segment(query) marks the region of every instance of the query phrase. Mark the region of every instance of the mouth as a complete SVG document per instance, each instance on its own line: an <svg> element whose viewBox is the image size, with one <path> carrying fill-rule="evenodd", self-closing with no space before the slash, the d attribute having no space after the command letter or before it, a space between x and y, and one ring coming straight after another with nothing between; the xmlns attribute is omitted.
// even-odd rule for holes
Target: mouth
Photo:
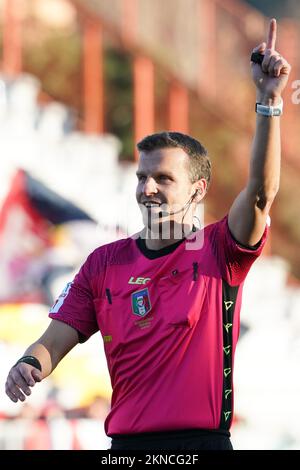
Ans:
<svg viewBox="0 0 300 470"><path fill-rule="evenodd" d="M162 204L156 201L145 201L147 202L143 202L142 205L146 207L148 209L159 208L161 205Z"/></svg>

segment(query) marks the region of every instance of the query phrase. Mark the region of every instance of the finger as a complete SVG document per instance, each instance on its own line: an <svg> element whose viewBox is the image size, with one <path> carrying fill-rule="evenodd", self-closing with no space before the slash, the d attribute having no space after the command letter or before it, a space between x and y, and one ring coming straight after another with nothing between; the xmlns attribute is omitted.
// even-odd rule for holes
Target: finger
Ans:
<svg viewBox="0 0 300 470"><path fill-rule="evenodd" d="M21 367L24 365L20 364L19 368L19 372L26 383L28 385L32 387L35 385L35 381L33 377L32 376L31 371L29 371L27 367Z"/></svg>
<svg viewBox="0 0 300 470"><path fill-rule="evenodd" d="M274 64L274 75L276 70L276 76L283 75L287 75L290 73L291 67L289 63L285 60L281 58L279 61Z"/></svg>
<svg viewBox="0 0 300 470"><path fill-rule="evenodd" d="M12 401L15 403L19 400L8 390L6 390L6 393L7 395L10 399Z"/></svg>
<svg viewBox="0 0 300 470"><path fill-rule="evenodd" d="M266 48L266 44L267 43L263 42L257 46L253 49L253 52L258 52L263 53Z"/></svg>
<svg viewBox="0 0 300 470"><path fill-rule="evenodd" d="M42 376L41 372L36 369L33 369L31 373L32 376L36 382L40 382L42 380Z"/></svg>
<svg viewBox="0 0 300 470"><path fill-rule="evenodd" d="M17 398L22 400L23 402L25 399L24 393L26 393L26 395L30 395L31 394L31 390L27 387L26 392L21 389L18 385L18 384L14 382L11 378L8 378L6 384L6 390L7 390L15 395Z"/></svg>
<svg viewBox="0 0 300 470"><path fill-rule="evenodd" d="M11 391L16 397L16 398L22 402L24 402L26 399L25 395L16 387L17 388L13 388Z"/></svg>
<svg viewBox="0 0 300 470"><path fill-rule="evenodd" d="M271 75L275 75L274 72L274 67L275 63L280 61L281 60L281 56L279 55L272 55L270 59L268 69L268 73Z"/></svg>
<svg viewBox="0 0 300 470"><path fill-rule="evenodd" d="M282 74L286 74L287 76L290 72L292 67L291 66L287 61L284 61L283 67L281 68L280 73Z"/></svg>
<svg viewBox="0 0 300 470"><path fill-rule="evenodd" d="M268 37L267 42L267 49L271 49L274 50L275 48L276 38L277 30L277 26L276 19L272 18L270 22L269 27Z"/></svg>
<svg viewBox="0 0 300 470"><path fill-rule="evenodd" d="M274 76L279 77L284 66L284 62L280 57L274 64L273 68L273 72Z"/></svg>
<svg viewBox="0 0 300 470"><path fill-rule="evenodd" d="M24 395L14 383L10 381L7 381L6 388L6 392L8 395L8 392L14 396L18 401L18 399L23 402L23 400L24 402L26 397Z"/></svg>
<svg viewBox="0 0 300 470"><path fill-rule="evenodd" d="M265 52L263 61L261 65L262 69L263 72L268 73L268 70L270 62L272 55L272 51L270 49L266 49Z"/></svg>
<svg viewBox="0 0 300 470"><path fill-rule="evenodd" d="M31 395L31 391L27 384L18 370L12 370L11 376L10 376L12 383L18 387L23 392L27 395Z"/></svg>

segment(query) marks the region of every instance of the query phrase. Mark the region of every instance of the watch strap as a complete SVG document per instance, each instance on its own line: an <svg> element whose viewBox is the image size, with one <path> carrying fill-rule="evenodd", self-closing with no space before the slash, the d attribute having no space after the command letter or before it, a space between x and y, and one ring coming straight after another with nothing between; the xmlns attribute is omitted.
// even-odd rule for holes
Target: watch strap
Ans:
<svg viewBox="0 0 300 470"><path fill-rule="evenodd" d="M274 106L270 106L264 105L260 103L256 103L255 108L256 113L266 116L280 116L283 112L283 101L282 98L279 104Z"/></svg>

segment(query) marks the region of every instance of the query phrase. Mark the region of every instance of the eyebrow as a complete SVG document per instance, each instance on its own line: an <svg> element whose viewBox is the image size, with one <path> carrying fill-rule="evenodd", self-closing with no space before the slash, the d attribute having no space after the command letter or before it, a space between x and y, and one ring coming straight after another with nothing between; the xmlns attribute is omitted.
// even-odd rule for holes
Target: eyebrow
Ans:
<svg viewBox="0 0 300 470"><path fill-rule="evenodd" d="M160 176L166 176L170 178L170 179L174 179L174 175L168 172L161 171L159 172L153 173L154 178L155 177ZM136 174L136 176L146 176L146 173L142 171L137 171Z"/></svg>

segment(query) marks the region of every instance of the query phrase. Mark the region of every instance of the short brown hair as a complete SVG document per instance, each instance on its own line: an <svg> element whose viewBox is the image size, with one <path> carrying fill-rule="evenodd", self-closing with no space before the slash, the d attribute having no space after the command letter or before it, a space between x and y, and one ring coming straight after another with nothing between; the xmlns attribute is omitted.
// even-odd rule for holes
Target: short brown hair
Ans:
<svg viewBox="0 0 300 470"><path fill-rule="evenodd" d="M211 179L211 163L206 148L197 140L185 134L177 132L169 132L165 131L165 132L158 133L147 136L137 143L137 149L140 151L150 152L154 150L165 148L180 148L184 150L189 157L190 161L189 170L191 183L194 183L203 177L207 182L208 187Z"/></svg>

